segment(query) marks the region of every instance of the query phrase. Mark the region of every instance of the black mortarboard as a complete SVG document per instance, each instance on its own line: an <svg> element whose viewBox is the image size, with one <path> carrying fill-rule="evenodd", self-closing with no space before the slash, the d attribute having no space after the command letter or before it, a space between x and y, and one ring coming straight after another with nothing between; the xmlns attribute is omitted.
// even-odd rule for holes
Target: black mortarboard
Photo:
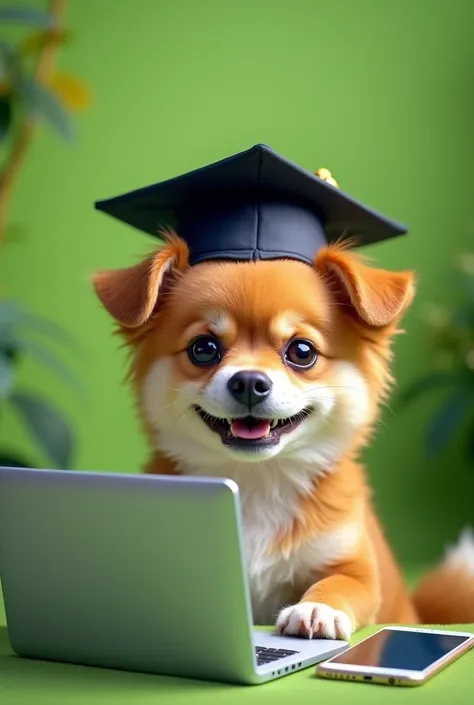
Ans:
<svg viewBox="0 0 474 705"><path fill-rule="evenodd" d="M355 237L358 245L369 244L408 232L406 227L368 208L341 191L332 179L325 180L325 174L315 175L289 161L264 145L256 145L248 150L212 164L165 181L109 199L96 202L96 208L155 237L164 229L173 229L188 243L191 264L218 259L247 261L251 260L289 258L311 263L319 249L328 243Z"/></svg>

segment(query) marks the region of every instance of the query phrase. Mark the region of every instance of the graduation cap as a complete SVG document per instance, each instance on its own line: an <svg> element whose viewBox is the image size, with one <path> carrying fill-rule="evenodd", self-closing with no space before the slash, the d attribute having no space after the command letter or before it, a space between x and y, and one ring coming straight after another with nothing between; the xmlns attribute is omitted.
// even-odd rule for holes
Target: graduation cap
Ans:
<svg viewBox="0 0 474 705"><path fill-rule="evenodd" d="M160 238L164 230L174 229L186 242L190 252L190 264L211 260L247 261L289 258L311 263L320 248L332 242L356 238L357 245L366 245L406 233L406 227L365 206L341 191L328 171L323 169L313 174L288 160L264 145L255 145L250 149L171 179L112 198L95 202L96 208L148 234Z"/></svg>

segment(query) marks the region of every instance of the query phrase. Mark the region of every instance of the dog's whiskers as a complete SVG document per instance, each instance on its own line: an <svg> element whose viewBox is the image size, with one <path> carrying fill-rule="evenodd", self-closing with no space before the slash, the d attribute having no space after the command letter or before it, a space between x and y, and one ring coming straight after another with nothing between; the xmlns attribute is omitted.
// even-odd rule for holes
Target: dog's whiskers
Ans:
<svg viewBox="0 0 474 705"><path fill-rule="evenodd" d="M172 425L173 428L185 415L191 411L193 411L192 407L189 407L182 412L174 422Z"/></svg>
<svg viewBox="0 0 474 705"><path fill-rule="evenodd" d="M167 386L169 385L153 385L158 389L166 391L173 391L182 394L186 393L185 392L185 390Z"/></svg>
<svg viewBox="0 0 474 705"><path fill-rule="evenodd" d="M175 401L168 404L157 410L157 413L160 413L169 408L181 402L181 400L175 400Z"/></svg>

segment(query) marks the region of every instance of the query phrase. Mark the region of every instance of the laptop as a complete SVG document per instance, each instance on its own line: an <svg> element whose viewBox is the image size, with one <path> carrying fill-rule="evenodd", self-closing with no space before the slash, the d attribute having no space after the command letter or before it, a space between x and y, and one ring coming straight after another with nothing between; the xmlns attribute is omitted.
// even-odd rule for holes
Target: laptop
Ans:
<svg viewBox="0 0 474 705"><path fill-rule="evenodd" d="M14 652L22 657L157 674L243 684L260 684L303 669L340 653L350 645L345 641L290 637L253 628L250 596L244 560L238 486L232 480L220 479L9 468L0 468L0 571L10 643Z"/></svg>

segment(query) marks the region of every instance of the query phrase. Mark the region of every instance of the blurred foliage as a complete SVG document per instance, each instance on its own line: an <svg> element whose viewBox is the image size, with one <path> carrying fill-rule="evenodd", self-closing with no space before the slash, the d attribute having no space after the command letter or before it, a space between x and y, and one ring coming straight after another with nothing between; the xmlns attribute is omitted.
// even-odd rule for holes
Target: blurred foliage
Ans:
<svg viewBox="0 0 474 705"><path fill-rule="evenodd" d="M442 392L442 402L435 406L427 427L425 442L427 455L432 458L440 454L450 443L463 442L468 463L474 462L474 254L467 254L460 257L456 263L457 278L460 304L452 310L444 306L431 304L426 307L423 317L429 342L433 353L431 362L426 372L402 390L398 397L398 406L403 408L437 390Z"/></svg>
<svg viewBox="0 0 474 705"><path fill-rule="evenodd" d="M0 11L0 24L17 23L33 26L33 30L16 45L4 41L0 42L0 140L6 139L15 128L15 118L20 119L26 115L42 119L52 127L64 138L72 138L73 129L68 110L81 110L89 106L90 96L87 87L79 77L54 71L48 72L47 76L40 78L35 74L36 63L40 54L49 47L62 45L71 41L71 33L56 26L55 18L51 13L25 8L16 8L2 7Z"/></svg>
<svg viewBox="0 0 474 705"><path fill-rule="evenodd" d="M16 44L0 40L0 143L5 142L12 145L0 169L0 243L3 247L9 243L25 239L20 225L7 225L5 215L14 182L22 165L37 122L47 123L61 138L70 139L74 133L70 112L83 110L90 104L90 96L86 85L76 76L55 71L54 60L59 47L71 41L71 34L60 22L67 0L52 0L47 11L22 7L0 7L0 26L17 25L26 27L25 34ZM16 302L3 299L0 303L0 424L3 411L7 406L17 414L37 446L42 449L53 465L60 468L70 468L73 462L76 441L74 429L61 412L46 398L33 390L19 388L17 383L19 363L25 355L31 356L61 379L75 395L83 395L81 384L50 343L74 349L77 344L64 329L47 319L33 314ZM22 450L0 448L0 465L21 466L35 466Z"/></svg>
<svg viewBox="0 0 474 705"><path fill-rule="evenodd" d="M46 399L38 395L34 391L20 389L16 382L17 369L23 355L29 354L58 377L69 387L72 393L83 396L84 392L79 381L50 346L46 346L43 341L71 349L78 349L75 340L62 328L48 319L32 314L15 302L5 300L0 302L0 409L8 404L21 418L34 439L45 452L55 466L66 468L70 467L73 457L75 442L73 430L63 418L60 412ZM22 455L9 450L0 452L0 465L31 466L30 462Z"/></svg>

